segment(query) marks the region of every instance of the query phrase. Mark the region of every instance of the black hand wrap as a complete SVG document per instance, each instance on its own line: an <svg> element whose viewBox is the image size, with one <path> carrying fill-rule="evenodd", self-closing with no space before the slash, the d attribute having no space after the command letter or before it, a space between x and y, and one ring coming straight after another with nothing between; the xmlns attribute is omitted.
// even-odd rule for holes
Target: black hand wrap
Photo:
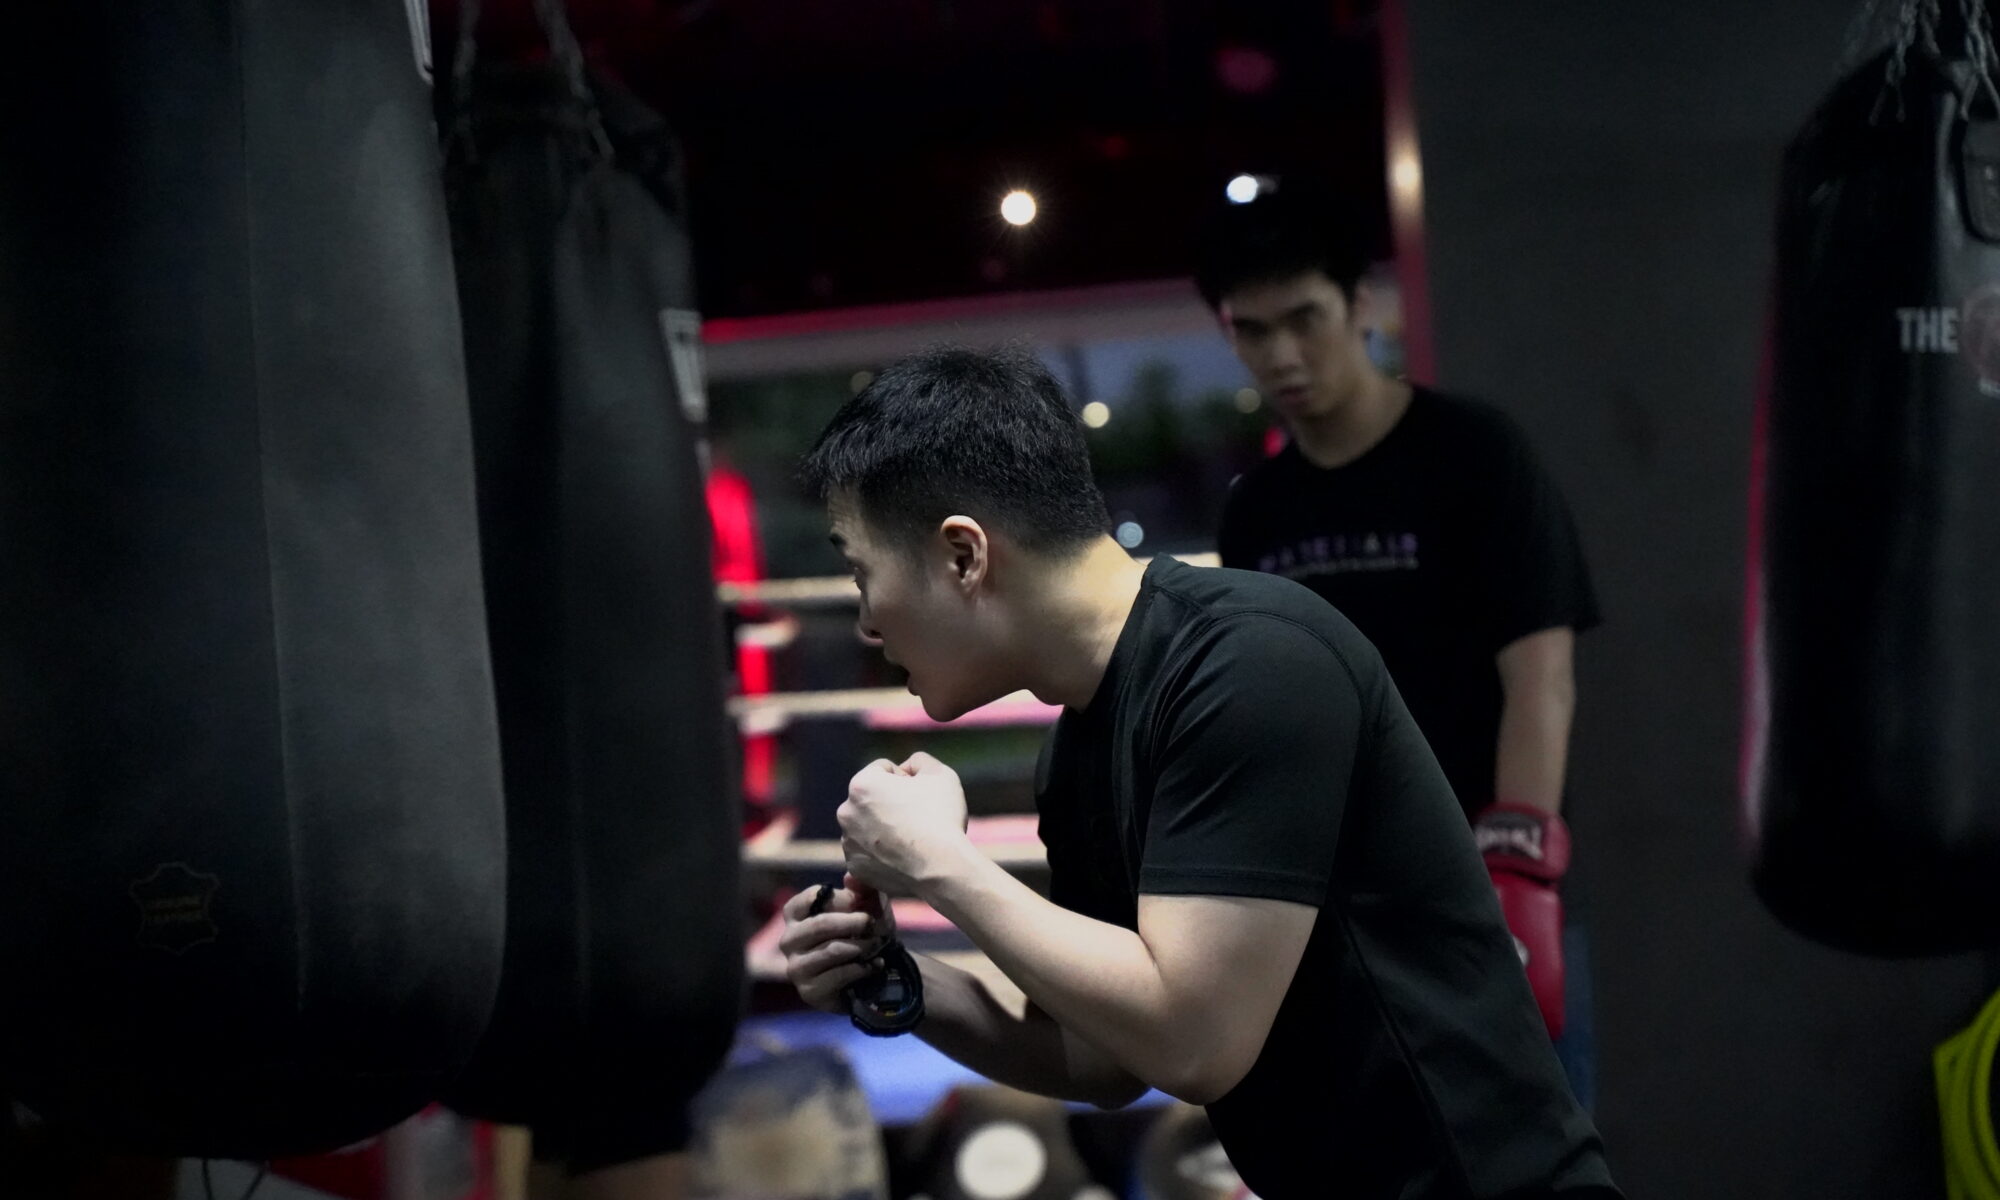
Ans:
<svg viewBox="0 0 2000 1200"><path fill-rule="evenodd" d="M924 1015L922 980L916 962L898 940L891 938L878 951L885 965L869 976L843 989L842 995L848 1006L850 1018L856 1028L869 1036L890 1037L912 1032ZM833 895L833 889L821 885L809 909L808 917L826 912Z"/></svg>

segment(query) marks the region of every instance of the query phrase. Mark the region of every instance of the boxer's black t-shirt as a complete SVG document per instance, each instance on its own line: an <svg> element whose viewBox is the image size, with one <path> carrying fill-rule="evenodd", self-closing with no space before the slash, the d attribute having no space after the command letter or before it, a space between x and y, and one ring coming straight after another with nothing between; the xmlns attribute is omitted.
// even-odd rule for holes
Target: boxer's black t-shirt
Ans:
<svg viewBox="0 0 2000 1200"><path fill-rule="evenodd" d="M1063 712L1038 768L1037 801L1056 903L1094 918L1136 929L1140 893L1261 897L1316 907L1316 926L1259 1058L1245 1080L1207 1110L1245 1184L1266 1200L1337 1195L1356 1197L1504 1197L1609 1185L1596 1130L1572 1099L1503 923L1494 893L1448 785L1369 642L1340 614L1302 586L1267 574L1190 567L1162 557L1151 563L1098 690L1088 708Z"/></svg>
<svg viewBox="0 0 2000 1200"><path fill-rule="evenodd" d="M1562 625L1581 632L1598 623L1598 608L1571 514L1515 422L1491 406L1418 388L1402 418L1383 440L1355 461L1338 468L1316 468L1293 444L1245 475L1231 488L1218 539L1223 566L1281 574L1303 583L1337 607L1374 643L1465 809L1472 814L1491 802L1502 692L1495 656L1509 641Z"/></svg>

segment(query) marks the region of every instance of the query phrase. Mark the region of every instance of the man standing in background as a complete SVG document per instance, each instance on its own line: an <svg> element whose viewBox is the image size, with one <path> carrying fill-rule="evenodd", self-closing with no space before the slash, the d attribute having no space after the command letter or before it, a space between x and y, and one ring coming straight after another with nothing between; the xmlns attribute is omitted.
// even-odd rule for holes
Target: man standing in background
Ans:
<svg viewBox="0 0 2000 1200"><path fill-rule="evenodd" d="M1368 357L1365 335L1378 300L1361 280L1366 262L1332 207L1301 187L1288 187L1219 213L1205 241L1196 281L1234 349L1288 429L1289 444L1236 482L1226 505L1218 541L1223 565L1293 577L1331 602L1374 642L1471 821L1531 983L1577 1099L1588 1109L1595 1095L1586 942L1573 910L1566 929L1560 885L1569 862L1569 834L1561 815L1569 734L1576 701L1572 656L1575 636L1599 621L1596 601L1568 506L1514 422L1494 407L1388 377Z"/></svg>

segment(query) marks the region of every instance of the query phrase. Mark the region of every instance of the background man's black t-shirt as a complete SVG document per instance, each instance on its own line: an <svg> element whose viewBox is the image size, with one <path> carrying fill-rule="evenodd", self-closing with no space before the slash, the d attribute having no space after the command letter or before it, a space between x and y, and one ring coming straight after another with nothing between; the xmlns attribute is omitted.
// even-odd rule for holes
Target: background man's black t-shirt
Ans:
<svg viewBox="0 0 2000 1200"><path fill-rule="evenodd" d="M1418 388L1403 416L1381 442L1353 462L1337 468L1316 468L1293 444L1245 475L1232 487L1218 539L1223 566L1279 574L1303 583L1337 607L1374 643L1468 814L1492 802L1502 692L1495 656L1507 644L1530 633L1566 625L1581 633L1598 622L1598 609L1570 511L1512 420L1491 406Z"/></svg>
<svg viewBox="0 0 2000 1200"><path fill-rule="evenodd" d="M1140 893L1263 897L1317 908L1315 928L1260 1055L1246 1079L1208 1109L1222 1143L1248 1186L1266 1200L1300 1197L1515 1197L1610 1185L1595 1129L1573 1099L1548 1040L1469 830L1433 757L1369 642L1340 614L1303 587L1271 575L1193 568L1162 557L1151 564L1092 703L1062 714L1038 769L1037 799L1055 903L1094 918L1136 929Z"/></svg>

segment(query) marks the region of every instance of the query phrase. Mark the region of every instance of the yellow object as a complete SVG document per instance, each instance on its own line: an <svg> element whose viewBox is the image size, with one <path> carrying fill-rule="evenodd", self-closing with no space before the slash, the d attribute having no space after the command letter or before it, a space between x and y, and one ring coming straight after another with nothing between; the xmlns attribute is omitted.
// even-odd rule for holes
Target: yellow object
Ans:
<svg viewBox="0 0 2000 1200"><path fill-rule="evenodd" d="M1940 1045L1933 1056L1938 1088L1947 1186L1949 1200L2000 1200L2000 1139L1996 1135L1993 1105L1996 1051L2000 1051L2000 993L1996 993L1967 1028Z"/></svg>

